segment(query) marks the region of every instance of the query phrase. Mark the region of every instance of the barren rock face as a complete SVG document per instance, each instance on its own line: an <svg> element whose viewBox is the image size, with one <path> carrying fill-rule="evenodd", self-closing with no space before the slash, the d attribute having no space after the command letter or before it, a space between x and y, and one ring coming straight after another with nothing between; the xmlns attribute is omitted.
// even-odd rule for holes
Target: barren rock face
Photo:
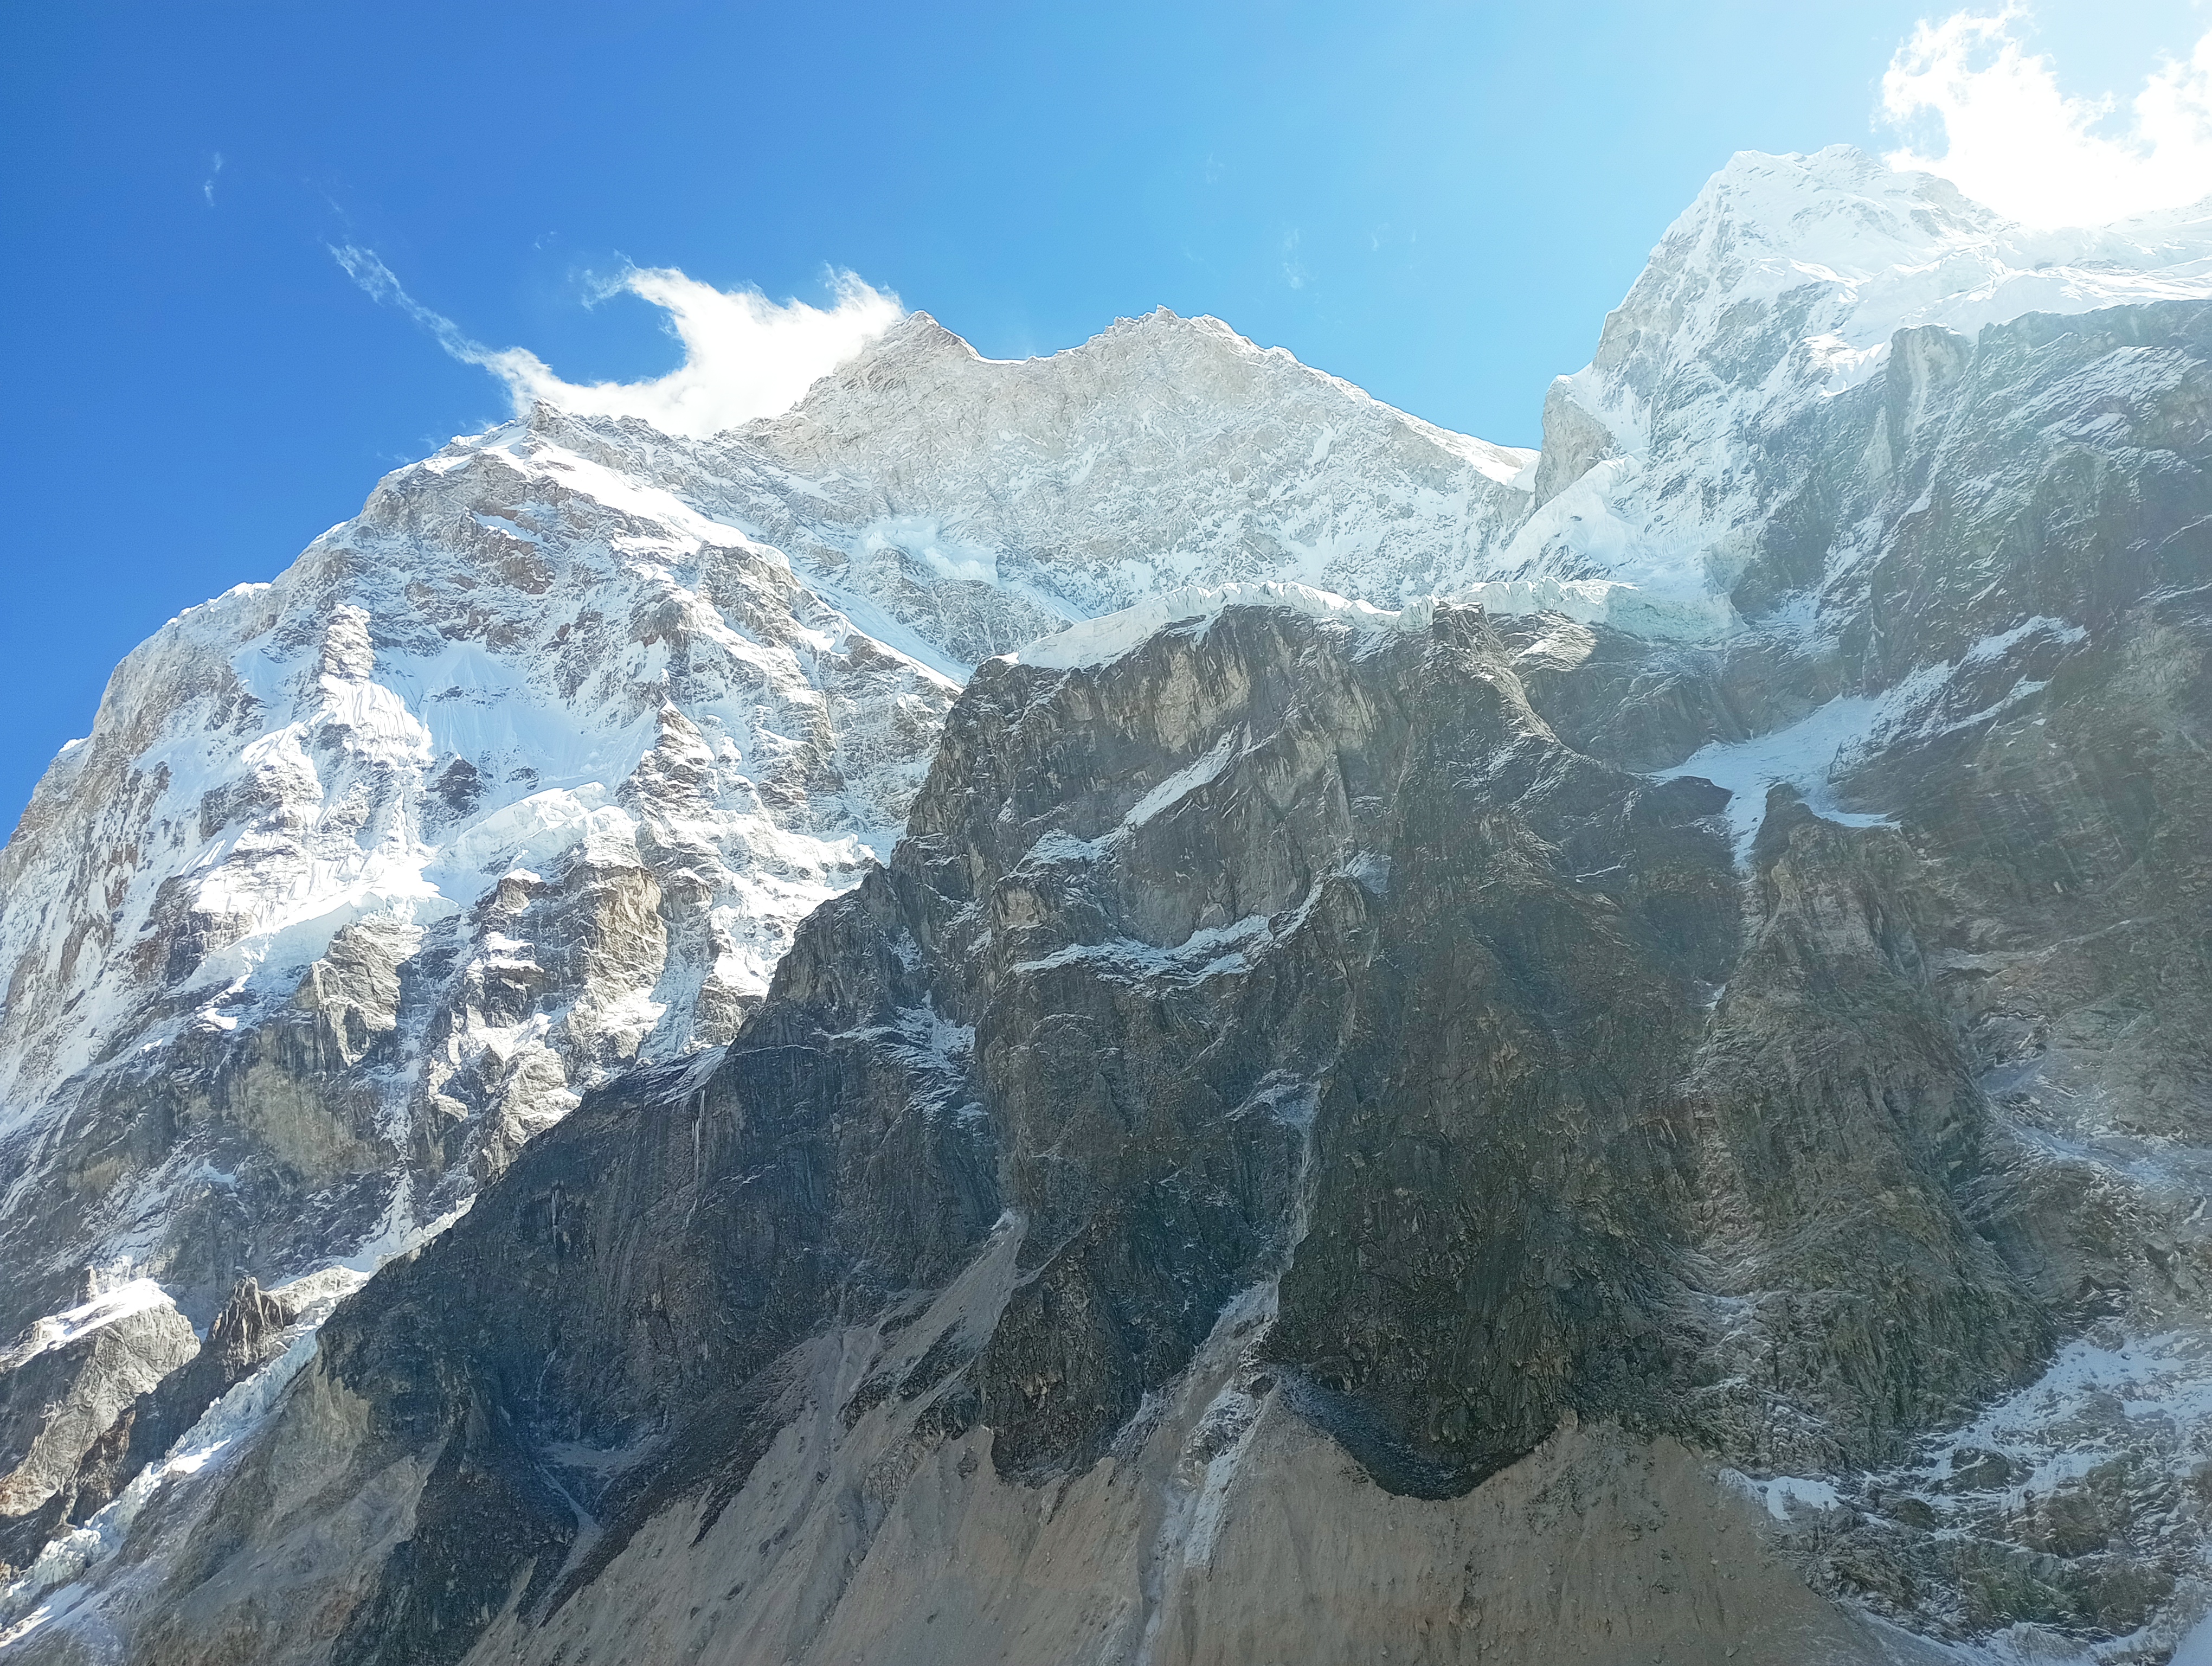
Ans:
<svg viewBox="0 0 2212 1666"><path fill-rule="evenodd" d="M23 1524L59 1511L46 1508L69 1492L82 1456L137 1399L193 1359L199 1347L188 1322L149 1283L143 1281L91 1298L33 1328L0 1359L0 1531L16 1564L27 1563L42 1541Z"/></svg>
<svg viewBox="0 0 2212 1666"><path fill-rule="evenodd" d="M544 410L400 472L283 577L179 618L119 670L94 736L59 760L0 864L0 1139L15 1178L0 1213L0 1309L23 1334L0 1376L9 1488L0 1642L28 1658L216 1661L1097 1661L1834 1659L2165 1658L2203 1608L2212 1382L2207 817L2212 815L2212 313L2188 225L2029 234L1927 181L1839 152L1734 161L1670 233L1583 372L1553 389L1541 459L1438 432L1205 320L1137 319L1053 360L995 365L917 316L777 418L702 441ZM85 1268L156 1279L122 1309L79 1300Z"/></svg>

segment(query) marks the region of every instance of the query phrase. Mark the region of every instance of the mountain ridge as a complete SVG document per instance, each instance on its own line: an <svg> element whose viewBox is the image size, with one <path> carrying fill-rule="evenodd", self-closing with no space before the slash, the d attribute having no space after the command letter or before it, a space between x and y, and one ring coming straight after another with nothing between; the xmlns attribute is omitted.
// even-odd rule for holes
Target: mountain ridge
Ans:
<svg viewBox="0 0 2212 1666"><path fill-rule="evenodd" d="M191 610L131 658L1 857L0 962L9 967L1 1136L21 1166L0 1214L24 1325L151 1269L206 1323L239 1276L274 1286L294 1330L273 1432L240 1437L200 1489L154 1487L146 1541L181 1554L310 1405L388 1379L367 1329L404 1266L349 1305L343 1366L297 1314L324 1311L391 1250L483 1242L456 1210L485 1195L561 1239L558 1203L501 1178L580 1102L619 1147L796 979L965 978L922 932L900 970L838 934L890 864L946 895L951 825L905 828L915 793L954 793L962 769L1029 791L1123 793L1111 824L1063 830L1002 868L999 834L961 832L996 874L982 945L1052 927L1066 940L1006 958L1005 989L1132 987L1170 1012L1190 989L1280 976L1281 1009L1236 1020L1237 1046L1307 1046L1334 1017L1257 823L1205 860L1244 874L1172 927L1101 887L1121 842L1196 836L1204 806L1236 800L1307 814L1267 775L1252 732L1218 726L1253 690L1305 688L1310 721L1369 733L1375 712L1434 696L1417 656L1482 639L1442 685L1503 700L1519 739L1370 788L1347 784L1346 826L1402 815L1432 830L1323 890L1346 943L1455 840L1450 791L1503 794L1469 824L1486 830L1522 899L1464 942L1408 941L1406 964L1474 952L1494 1000L1449 1032L1568 1024L1571 931L1656 906L1637 953L1695 960L1655 1029L1694 1050L1584 1159L1586 1183L1663 1127L1655 1148L1705 1152L1673 1225L1623 1224L1606 1254L1533 1225L1528 1242L1577 1265L1694 1248L1681 1369L1705 1383L1557 1342L1583 1321L1545 1321L1505 1362L1473 1342L1449 1372L1390 1295L1352 1301L1369 1257L1403 1284L1431 1253L1392 1234L1394 1195L1443 1207L1420 1164L1377 1191L1378 1147L1341 1147L1320 1215L1292 1231L1273 1201L1229 1235L1276 1244L1298 1304L1170 1321L1133 1251L1087 1250L1055 1301L1150 1314L1155 1350L1056 1341L1012 1296L951 1362L878 1417L825 1353L786 1361L870 1433L765 1433L949 1465L987 1456L1018 1489L1122 1454L1162 1509L1227 1510L1214 1459L1304 1428L1392 1498L1482 1497L1524 1466L1662 1462L1665 1438L1747 1481L1774 1541L1745 1561L1951 1640L2044 1626L2155 1651L2193 1614L2199 1523L2058 1477L2063 1529L1951 1480L1914 1442L1994 1405L2104 1327L2153 1407L2186 1402L2197 1367L2188 1347L2128 1353L2153 1316L2183 1322L2203 1252L2190 1213L2193 1050L2208 1031L2185 915L2203 881L2182 833L2200 776L2211 271L2187 214L2137 231L2042 237L2078 263L2008 264L2020 239L1925 176L1901 179L1843 147L1810 158L1749 157L1717 174L1607 324L1592 367L1553 385L1540 456L1446 435L1211 321L1155 313L1043 361L987 362L924 313L899 323L790 411L698 442L544 407L393 475L276 583ZM994 1014L1037 1006L1046 1027L1078 1019L1034 992L930 1000L837 1021L911 1077L912 1116L1020 1151L1066 1068L961 1086ZM2065 1450L2107 1453L2138 1493L2182 1485L2189 1441L2129 1415ZM1973 281L1895 301L1899 260L1855 275L1797 255L1832 222ZM156 1560L110 1587L85 1526L9 1602L95 1569L72 1612L138 1615ZM326 1569L372 1624L407 1636L415 1576L398 1562ZM933 1251L957 1307L1007 1248L981 1212ZM1178 739L1099 786L1113 712L1183 713ZM1045 1220L1112 1222L1125 1178L1024 1195L1021 1243ZM875 1357L896 1334L795 1294L778 1324ZM1014 687L1058 690L1049 742L1012 719L954 764ZM1096 1398L1072 1444L1022 1384L1048 1378ZM554 1626L534 1595L485 1636L524 1655ZM1218 1384L1180 1432L1142 1424L1148 1399ZM1428 1111L1331 1112L1389 1144ZM1295 1133L1299 1083L1237 1094ZM388 1427L373 1448L410 1473L430 1461ZM1166 894L1199 847L1137 868ZM27 1493L75 1485L57 1459L21 1474ZM1957 1356L1929 1373L1883 1326ZM1869 1229L1882 1286L1838 1249Z"/></svg>

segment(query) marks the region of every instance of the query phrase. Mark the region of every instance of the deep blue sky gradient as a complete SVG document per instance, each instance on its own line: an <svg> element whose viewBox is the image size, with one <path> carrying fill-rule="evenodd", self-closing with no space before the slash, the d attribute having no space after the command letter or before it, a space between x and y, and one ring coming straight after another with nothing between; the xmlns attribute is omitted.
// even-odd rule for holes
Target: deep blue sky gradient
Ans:
<svg viewBox="0 0 2212 1666"><path fill-rule="evenodd" d="M345 279L327 246L371 246L419 298L489 345L528 345L570 380L658 374L679 356L654 311L632 298L586 307L588 277L633 262L820 301L827 265L851 268L1000 357L1058 350L1155 304L1214 315L1428 419L1508 443L1534 444L1548 378L1578 367L1654 240L1730 151L1894 143L1876 126L1880 73L1924 5L1690 0L1660 5L1127 3L1114 7L708 4L631 0L622 5L7 3L0 7L0 830L64 739L86 732L112 664L169 616L239 581L273 577L319 531L352 514L378 475L506 414L502 392ZM2128 6L2044 5L2039 36L2075 89L2133 88L2158 47L2183 52L2211 18L2191 0L2133 0Z"/></svg>

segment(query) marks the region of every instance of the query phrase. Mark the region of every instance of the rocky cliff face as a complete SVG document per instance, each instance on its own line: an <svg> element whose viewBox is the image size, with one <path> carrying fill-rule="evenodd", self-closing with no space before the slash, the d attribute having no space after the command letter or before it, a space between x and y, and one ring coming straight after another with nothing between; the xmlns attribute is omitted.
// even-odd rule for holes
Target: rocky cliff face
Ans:
<svg viewBox="0 0 2212 1666"><path fill-rule="evenodd" d="M544 411L399 474L280 581L185 615L118 672L94 739L64 755L8 851L9 1299L68 1347L18 1346L10 1409L14 1649L161 1659L1271 1660L1389 1646L1395 1659L1576 1659L2165 1658L2206 1598L2207 956L2212 321L2201 228L2185 216L2047 247L1929 182L1833 153L1731 163L1664 242L1583 374L1553 388L1541 459L1438 433L1203 320L1139 319L1054 360L999 366L916 317L783 416L702 442ZM161 1280L115 1324L71 1302L86 1266Z"/></svg>
<svg viewBox="0 0 2212 1666"><path fill-rule="evenodd" d="M1697 1287L1680 1079L1737 932L1719 790L1687 779L1656 787L1567 749L1528 708L1504 641L1472 611L1369 635L1267 608L1164 632L1102 670L987 666L962 700L892 866L805 926L765 1001L727 1049L677 1073L633 1076L536 1142L464 1221L334 1318L278 1429L167 1556L195 1594L149 1587L147 1648L192 1659L257 1646L360 1660L460 1659L506 1609L527 1626L581 1604L676 1512L708 1531L731 1511L762 1527L755 1480L799 1428L869 1475L841 1558L806 1543L799 1604L721 1602L691 1622L702 1646L732 1629L804 1653L839 1631L915 1623L845 1612L843 1584L919 1471L943 1472L955 1501L1065 1488L1079 1476L1121 1476L1122 1536L1157 1513L1156 1542L1085 1547L1129 1568L1091 1595L1117 1652L1165 1624L1170 1599L1260 1426L1324 1431L1389 1494L1449 1500L1538 1448L1570 1417L1633 1424L1631 1453L1687 1418L1705 1298ZM288 1546L337 1522L350 1553L285 1581ZM1036 1639L1045 1658L1075 1647L1090 1613ZM1169 1413L1196 1373L1208 1396ZM1205 1476L1163 1488L1146 1468Z"/></svg>

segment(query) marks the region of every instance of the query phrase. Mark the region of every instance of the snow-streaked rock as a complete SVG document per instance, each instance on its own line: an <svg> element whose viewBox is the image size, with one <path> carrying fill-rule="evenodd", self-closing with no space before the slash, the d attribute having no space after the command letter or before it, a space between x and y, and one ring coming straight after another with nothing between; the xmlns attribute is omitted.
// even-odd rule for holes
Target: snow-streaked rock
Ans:
<svg viewBox="0 0 2212 1666"><path fill-rule="evenodd" d="M616 477L518 423L390 477L358 518L324 536L274 585L245 587L174 620L116 672L91 739L70 748L43 784L6 854L0 945L9 990L0 1057L0 1131L17 1164L6 1221L17 1304L92 1260L143 1268L207 1307L228 1290L234 1260L263 1277L291 1277L375 1234L401 1185L403 1213L428 1220L613 1070L722 1038L762 990L797 921L890 847L954 685L865 635L799 581L781 556L638 482Z"/></svg>
<svg viewBox="0 0 2212 1666"><path fill-rule="evenodd" d="M724 1039L762 991L798 920L890 850L957 682L981 659L1194 581L1346 593L1320 605L1392 611L1466 578L1486 539L1523 512L1533 455L1444 433L1208 320L1157 313L1041 362L991 362L922 314L907 319L787 415L701 441L545 408L399 471L272 585L243 587L174 620L118 670L91 737L58 759L1 861L0 1138L18 1164L0 1240L21 1246L0 1317L52 1311L82 1264L152 1274L209 1314L240 1273L283 1280L447 1211L610 1073Z"/></svg>
<svg viewBox="0 0 2212 1666"><path fill-rule="evenodd" d="M1158 592L1122 610L1067 629L1007 655L1019 663L1059 669L1101 665L1137 647L1166 625L1210 619L1233 606L1261 605L1346 624L1365 632L1426 626L1434 609L1425 598L1397 610L1379 609L1366 603L1293 582L1180 587Z"/></svg>

